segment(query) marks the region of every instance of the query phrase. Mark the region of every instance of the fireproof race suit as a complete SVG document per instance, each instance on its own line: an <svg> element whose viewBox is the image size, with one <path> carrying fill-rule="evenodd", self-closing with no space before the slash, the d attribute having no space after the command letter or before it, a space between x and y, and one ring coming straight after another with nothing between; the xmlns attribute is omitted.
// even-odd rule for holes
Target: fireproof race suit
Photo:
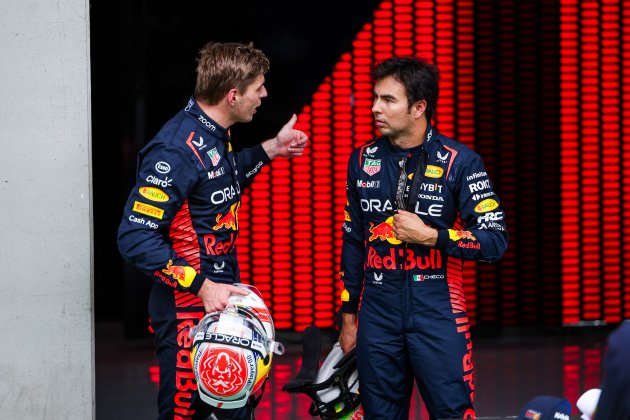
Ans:
<svg viewBox="0 0 630 420"><path fill-rule="evenodd" d="M414 376L431 418L460 418L474 415L472 404L474 388L469 327L462 284L463 260L496 262L506 250L508 240L504 215L480 156L463 144L448 138L427 127L427 138L421 146L405 150L395 147L385 136L367 143L352 153L348 164L347 192L341 261L342 297L342 313L358 313L357 356L361 398L367 418L407 419ZM435 248L402 242L396 238L392 227L393 215L401 208L416 214L428 225L439 231Z"/></svg>
<svg viewBox="0 0 630 420"><path fill-rule="evenodd" d="M188 331L206 314L201 300L196 296L205 278L222 283L233 283L239 280L235 243L238 233L238 211L241 201L241 189L250 184L254 176L269 159L261 145L237 153L232 150L229 132L207 116L191 97L186 108L165 124L153 140L139 152L137 182L127 201L118 234L119 249L123 257L138 269L155 279L149 301L149 311L156 338L156 344L160 367L160 387L158 399L160 418L206 418L210 407L200 401L189 358L189 352L192 342Z"/></svg>

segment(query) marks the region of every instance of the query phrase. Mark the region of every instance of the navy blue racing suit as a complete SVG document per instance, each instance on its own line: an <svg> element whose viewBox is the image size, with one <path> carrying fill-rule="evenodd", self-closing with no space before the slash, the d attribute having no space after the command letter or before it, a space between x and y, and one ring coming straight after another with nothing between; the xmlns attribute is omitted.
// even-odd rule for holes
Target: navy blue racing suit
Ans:
<svg viewBox="0 0 630 420"><path fill-rule="evenodd" d="M261 145L237 153L232 150L229 132L207 116L192 97L186 107L164 125L155 137L139 152L137 180L126 203L118 233L118 246L123 257L140 271L153 278L154 282L149 299L149 312L156 339L156 348L160 366L160 383L158 406L160 419L177 419L206 418L211 408L200 400L189 358L192 341L188 334L190 329L205 315L203 304L197 295L205 278L222 283L236 283L239 279L235 244L238 234L238 211L241 201L241 191L270 160ZM239 418L239 410L231 410L227 415Z"/></svg>
<svg viewBox="0 0 630 420"><path fill-rule="evenodd" d="M474 416L473 405L474 386L473 379L472 346L462 284L463 260L494 262L500 259L507 247L508 237L503 212L480 156L462 143L449 139L427 126L427 137L422 145L409 149L396 148L385 136L367 143L352 153L348 164L347 191L341 260L342 313L358 313L357 358L361 398L367 419L407 419L414 377L431 418L465 418ZM438 230L437 245L433 247L401 242L394 234L391 221L398 208L413 212L428 225Z"/></svg>

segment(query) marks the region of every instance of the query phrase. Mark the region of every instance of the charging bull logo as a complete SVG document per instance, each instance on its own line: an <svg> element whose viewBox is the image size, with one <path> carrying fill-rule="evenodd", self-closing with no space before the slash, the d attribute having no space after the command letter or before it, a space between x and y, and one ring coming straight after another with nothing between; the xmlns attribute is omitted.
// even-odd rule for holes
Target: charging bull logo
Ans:
<svg viewBox="0 0 630 420"><path fill-rule="evenodd" d="M214 231L224 228L228 229L237 230L238 228L238 209L240 206L240 201L235 203L230 207L230 211L224 215L219 213L216 218L216 225L212 227Z"/></svg>
<svg viewBox="0 0 630 420"><path fill-rule="evenodd" d="M248 371L246 362L241 351L237 351L230 348L222 347L224 348L213 348L209 349L201 356L199 372L200 372L199 378L202 386L215 395L226 397L235 395L242 391L246 383Z"/></svg>
<svg viewBox="0 0 630 420"><path fill-rule="evenodd" d="M464 239L472 240L475 241L476 237L472 235L471 231L455 230L449 229L448 232L449 232L449 236L452 241L458 241Z"/></svg>
<svg viewBox="0 0 630 420"><path fill-rule="evenodd" d="M475 243L477 240L475 236L469 231L458 230L448 229L449 236L452 241L457 242L457 246L460 248L469 249L474 249L478 250L482 248L480 243ZM464 239L466 241L460 241Z"/></svg>
<svg viewBox="0 0 630 420"><path fill-rule="evenodd" d="M197 273L195 269L189 266L173 266L173 261L170 259L165 269L162 269L162 272L167 275L169 275L176 280L181 286L186 288L190 287Z"/></svg>
<svg viewBox="0 0 630 420"><path fill-rule="evenodd" d="M377 239L388 242L391 244L399 244L403 241L398 240L395 235L393 228L393 216L391 216L383 222L376 225L370 221L370 226L369 230L371 234L367 241L371 242Z"/></svg>

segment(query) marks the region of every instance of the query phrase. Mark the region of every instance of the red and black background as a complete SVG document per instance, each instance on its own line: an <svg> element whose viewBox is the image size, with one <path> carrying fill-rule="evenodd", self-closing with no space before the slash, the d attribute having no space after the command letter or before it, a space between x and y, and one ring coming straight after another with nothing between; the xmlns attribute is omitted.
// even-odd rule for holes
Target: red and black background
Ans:
<svg viewBox="0 0 630 420"><path fill-rule="evenodd" d="M630 1L526 0L343 1L291 2L131 2L119 1L91 5L91 33L96 315L97 320L124 320L128 336L142 335L146 329L146 302L150 283L122 262L116 247L116 232L125 199L134 181L136 153L187 100L194 88L196 51L208 40L252 42L270 57L271 69L267 76L268 96L251 124L235 126L232 131L235 147L242 148L273 136L295 111L299 116L298 125L312 138L307 154L294 160L277 160L259 176L245 198L239 217L241 232L238 244L243 281L257 285L270 305L278 329L300 331L311 324L332 328L339 303L338 271L347 159L353 147L375 136L371 113L372 91L369 75L370 65L393 54L425 56L438 65L443 75L435 124L438 130L471 146L482 155L506 213L511 245L500 264L467 263L464 282L470 319L476 327L557 326L615 324L630 316L629 241L624 226L630 210L630 136Z"/></svg>

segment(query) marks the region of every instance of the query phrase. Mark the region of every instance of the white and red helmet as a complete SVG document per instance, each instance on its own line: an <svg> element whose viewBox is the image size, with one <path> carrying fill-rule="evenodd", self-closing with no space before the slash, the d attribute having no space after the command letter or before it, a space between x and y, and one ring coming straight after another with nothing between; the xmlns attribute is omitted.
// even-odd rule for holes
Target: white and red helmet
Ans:
<svg viewBox="0 0 630 420"><path fill-rule="evenodd" d="M228 304L222 312L208 313L192 331L193 341L191 352L191 361L201 399L210 405L220 408L231 409L245 406L250 396L255 394L262 386L267 378L271 365L273 353L284 354L284 345L275 341L275 331L270 313L259 291L253 286L242 284L234 284L249 291L247 296L231 295L228 300Z"/></svg>

